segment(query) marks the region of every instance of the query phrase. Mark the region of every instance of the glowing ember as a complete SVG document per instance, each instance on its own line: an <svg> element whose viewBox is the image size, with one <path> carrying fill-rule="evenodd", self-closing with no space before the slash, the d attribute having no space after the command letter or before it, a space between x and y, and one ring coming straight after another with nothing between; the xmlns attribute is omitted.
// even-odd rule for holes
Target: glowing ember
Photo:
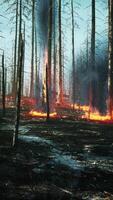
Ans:
<svg viewBox="0 0 113 200"><path fill-rule="evenodd" d="M30 115L34 117L44 118L47 117L47 113L40 112L32 110L29 112L29 116ZM55 112L51 113L50 114L51 119L52 118L57 117L57 113Z"/></svg>

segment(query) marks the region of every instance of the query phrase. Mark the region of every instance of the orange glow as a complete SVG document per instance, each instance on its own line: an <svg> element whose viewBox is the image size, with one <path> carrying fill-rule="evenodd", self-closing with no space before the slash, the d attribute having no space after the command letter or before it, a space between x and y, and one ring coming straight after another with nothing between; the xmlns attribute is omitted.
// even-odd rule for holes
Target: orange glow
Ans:
<svg viewBox="0 0 113 200"><path fill-rule="evenodd" d="M111 122L111 120L112 122L111 117L109 114L103 115L101 115L97 110L93 111L92 112L92 108L91 110L90 107L86 105L81 105L83 106L75 104L73 104L75 105L71 104L71 108L75 108L73 109L77 110L75 109L84 111L84 114L82 115L82 119L85 119L93 121L108 122L106 121Z"/></svg>
<svg viewBox="0 0 113 200"><path fill-rule="evenodd" d="M93 121L98 122L109 123L113 123L113 119L112 121L110 114L102 115L96 110L93 110L88 107L90 106L81 105L83 106L79 105L75 104L76 105L69 104L65 104L65 103L62 105L57 105L56 110L56 112L50 113L50 117L53 118L66 118L71 117L69 111L68 113L68 109L72 111L72 109L73 107L75 111L76 110L81 113L79 119ZM42 112L38 112L38 111L33 110L29 112L30 115L34 117L45 118L47 117L47 114ZM60 111L58 113L58 108L61 108L61 113L59 113ZM72 116L74 119L74 116L73 114L77 115L74 113L76 112L72 112ZM67 112L62 112L64 111L63 110L65 111L67 108ZM82 111L84 112L81 112ZM76 119L76 116L75 117Z"/></svg>
<svg viewBox="0 0 113 200"><path fill-rule="evenodd" d="M101 114L97 111L93 112L91 112L90 111L89 116L88 118L88 113L85 113L84 119L85 118L90 120L99 121L104 121L109 120L107 121L111 120L111 116L109 114L105 115L99 115Z"/></svg>
<svg viewBox="0 0 113 200"><path fill-rule="evenodd" d="M34 117L45 118L47 117L47 113L40 112L32 110L29 112L29 116L30 115ZM50 117L53 118L57 117L57 113L55 112L51 113L50 112Z"/></svg>

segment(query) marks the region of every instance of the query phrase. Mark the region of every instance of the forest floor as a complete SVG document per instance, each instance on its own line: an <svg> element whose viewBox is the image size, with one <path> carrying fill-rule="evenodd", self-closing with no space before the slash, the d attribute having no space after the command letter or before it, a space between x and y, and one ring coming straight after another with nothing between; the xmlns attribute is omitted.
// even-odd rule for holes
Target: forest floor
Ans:
<svg viewBox="0 0 113 200"><path fill-rule="evenodd" d="M0 200L48 200L100 200L113 200L113 124L102 124L83 121L57 120L53 120L48 123L43 120L22 117L20 127L20 131L18 143L18 147L15 149L11 148L14 126L14 114L13 110L8 110L5 117L0 116Z"/></svg>

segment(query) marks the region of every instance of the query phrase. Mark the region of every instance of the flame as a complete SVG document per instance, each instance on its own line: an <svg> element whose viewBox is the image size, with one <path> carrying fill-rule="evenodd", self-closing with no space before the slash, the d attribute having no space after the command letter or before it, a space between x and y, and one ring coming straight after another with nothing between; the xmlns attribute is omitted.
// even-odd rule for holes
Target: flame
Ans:
<svg viewBox="0 0 113 200"><path fill-rule="evenodd" d="M81 105L83 106L75 104L73 104L75 105L71 104L71 108L78 109L84 111L84 114L82 115L82 119L85 119L95 121L97 121L108 122L106 121L111 122L112 121L111 118L110 114L108 112L106 115L102 115L97 111L99 110L94 110L93 112L91 108L90 110L90 107L86 105Z"/></svg>
<svg viewBox="0 0 113 200"><path fill-rule="evenodd" d="M47 113L35 111L36 110L32 110L29 112L29 116L30 115L34 117L44 118L47 117ZM52 118L57 117L57 113L55 112L51 113L50 114L51 119Z"/></svg>
<svg viewBox="0 0 113 200"><path fill-rule="evenodd" d="M112 121L110 114L108 112L106 115L102 115L97 111L99 110L93 110L93 112L91 108L90 110L90 107L86 105L81 105L83 106L79 105L75 104L75 105L70 104L67 104L63 105L59 105L59 107L63 108L65 110L66 108L70 109L74 108L74 109L79 111L79 110L84 112L80 115L81 120L82 119L89 120L91 121L109 123L113 123L113 119ZM33 110L32 110L29 112L29 116L30 115L34 117L45 118L47 117L47 113L37 111ZM68 111L67 113L64 117L63 114L63 113L59 115L57 112L58 111L51 113L50 112L50 117L53 118L59 118L59 116L63 118L69 117L68 116Z"/></svg>
<svg viewBox="0 0 113 200"><path fill-rule="evenodd" d="M110 121L111 120L111 116L109 114L105 115L100 115L98 111L96 112L91 113L93 112L90 113L90 119L89 117L90 120L99 121Z"/></svg>

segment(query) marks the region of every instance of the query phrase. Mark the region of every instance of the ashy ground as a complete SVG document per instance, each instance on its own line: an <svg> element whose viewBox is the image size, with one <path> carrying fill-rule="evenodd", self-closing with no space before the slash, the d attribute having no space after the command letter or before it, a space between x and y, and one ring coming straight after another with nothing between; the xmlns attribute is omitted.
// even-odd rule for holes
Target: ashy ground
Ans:
<svg viewBox="0 0 113 200"><path fill-rule="evenodd" d="M10 112L6 117L0 119L0 200L47 200L68 200L66 199L75 200L113 200L113 125L107 125L81 121L59 120L53 120L48 123L43 120L26 118L22 118L20 127L17 150L11 147L14 124L14 113Z"/></svg>

